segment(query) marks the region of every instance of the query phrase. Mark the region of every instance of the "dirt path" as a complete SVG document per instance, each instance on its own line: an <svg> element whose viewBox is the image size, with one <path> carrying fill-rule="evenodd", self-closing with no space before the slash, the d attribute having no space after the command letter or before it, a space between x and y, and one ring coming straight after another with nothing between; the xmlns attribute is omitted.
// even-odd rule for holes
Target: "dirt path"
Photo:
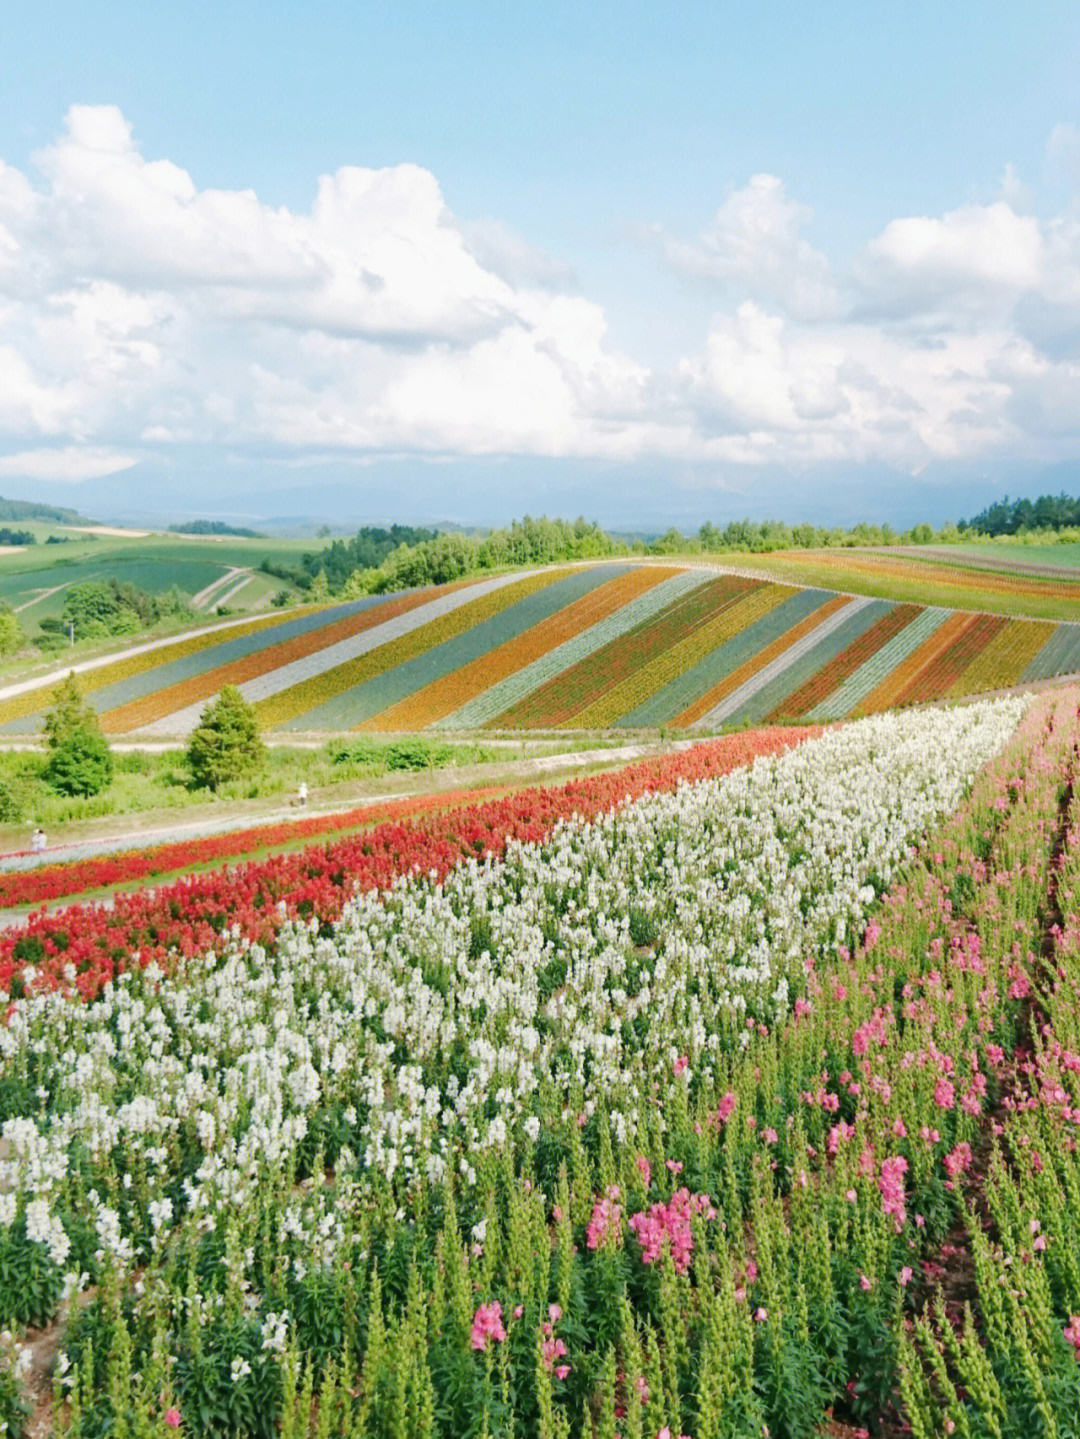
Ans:
<svg viewBox="0 0 1080 1439"><path fill-rule="evenodd" d="M198 609L210 605L213 596L231 584L241 575L248 576L249 572L246 567L235 566L228 569L191 598L190 604L193 609ZM221 602L220 598L212 602L217 603Z"/></svg>

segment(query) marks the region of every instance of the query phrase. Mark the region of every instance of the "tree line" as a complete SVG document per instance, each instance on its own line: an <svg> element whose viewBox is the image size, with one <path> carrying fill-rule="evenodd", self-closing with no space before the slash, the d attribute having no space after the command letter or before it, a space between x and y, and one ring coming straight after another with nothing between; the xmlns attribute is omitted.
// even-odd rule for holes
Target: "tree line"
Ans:
<svg viewBox="0 0 1080 1439"><path fill-rule="evenodd" d="M975 533L992 537L1035 531L1059 532L1064 529L1080 527L1080 497L1071 497L1063 492L1056 496L1044 495L1033 500L1025 498L1011 500L1007 497L988 507L970 520L961 520L956 528L962 533Z"/></svg>
<svg viewBox="0 0 1080 1439"><path fill-rule="evenodd" d="M861 524L849 529L817 527L809 524L790 526L778 520L731 522L723 529L708 521L690 536L673 527L654 538L614 535L581 516L573 521L526 516L508 526L472 536L458 531L411 531L400 525L387 530L361 530L354 541L336 540L321 551L303 555L301 571L264 560L261 569L293 583L315 600L338 596L351 597L447 583L484 571L606 557L661 556L698 553L760 553L783 549L866 545L925 544L959 538L955 525L938 532L926 523L900 533L890 527Z"/></svg>

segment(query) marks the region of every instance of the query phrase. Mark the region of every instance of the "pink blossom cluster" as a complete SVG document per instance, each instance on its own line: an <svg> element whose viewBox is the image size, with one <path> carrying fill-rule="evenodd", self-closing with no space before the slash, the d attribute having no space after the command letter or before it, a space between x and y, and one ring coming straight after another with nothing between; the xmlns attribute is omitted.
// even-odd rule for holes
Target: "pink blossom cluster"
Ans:
<svg viewBox="0 0 1080 1439"><path fill-rule="evenodd" d="M629 1226L636 1234L641 1246L643 1263L652 1264L660 1258L665 1243L667 1243L677 1272L683 1274L687 1273L693 1247L691 1220L695 1213L713 1220L717 1215L708 1195L693 1195L683 1187L676 1191L668 1203L654 1203L647 1212L635 1214L629 1221Z"/></svg>
<svg viewBox="0 0 1080 1439"><path fill-rule="evenodd" d="M563 1358L567 1353L564 1341L554 1335L554 1325L562 1318L562 1309L557 1303L551 1303L548 1309L548 1320L544 1321L541 1327L544 1337L541 1350L543 1363L548 1373L553 1372L559 1380L564 1380L570 1372L571 1366L564 1363L556 1365L556 1360Z"/></svg>
<svg viewBox="0 0 1080 1439"><path fill-rule="evenodd" d="M716 1118L718 1128L727 1122L736 1106L737 1098L734 1092L729 1091L722 1096L718 1108Z"/></svg>
<svg viewBox="0 0 1080 1439"><path fill-rule="evenodd" d="M474 1350L486 1351L489 1338L501 1344L507 1337L502 1321L502 1312L501 1305L497 1300L486 1304L481 1304L477 1309L474 1316L471 1333L471 1345Z"/></svg>
<svg viewBox="0 0 1080 1439"><path fill-rule="evenodd" d="M880 1006L875 1008L873 1015L855 1030L852 1039L852 1051L858 1057L866 1055L871 1043L883 1048L887 1041L887 1023L885 1010Z"/></svg>
<svg viewBox="0 0 1080 1439"><path fill-rule="evenodd" d="M902 1156L896 1156L882 1161L878 1185L882 1198L883 1211L893 1217L898 1233L906 1222L906 1200L903 1175L907 1172L908 1166L907 1160Z"/></svg>
<svg viewBox="0 0 1080 1439"><path fill-rule="evenodd" d="M973 1157L970 1145L967 1141L960 1141L950 1153L944 1156L942 1162L949 1176L946 1187L952 1188L956 1179L970 1167Z"/></svg>
<svg viewBox="0 0 1080 1439"><path fill-rule="evenodd" d="M620 1194L619 1185L612 1185L605 1191L605 1196L594 1204L591 1217L587 1226L586 1237L587 1246L591 1251L601 1248L610 1234L618 1240L621 1231L622 1209L619 1203Z"/></svg>

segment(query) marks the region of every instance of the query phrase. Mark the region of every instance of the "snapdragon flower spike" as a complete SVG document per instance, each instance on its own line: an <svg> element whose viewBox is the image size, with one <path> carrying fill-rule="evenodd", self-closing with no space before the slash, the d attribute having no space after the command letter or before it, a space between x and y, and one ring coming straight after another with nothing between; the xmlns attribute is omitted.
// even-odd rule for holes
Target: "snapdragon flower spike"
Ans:
<svg viewBox="0 0 1080 1439"><path fill-rule="evenodd" d="M507 1339L507 1334L502 1322L502 1310L500 1301L493 1301L477 1307L473 1319L470 1339L472 1348L479 1351L486 1351L489 1339L499 1344Z"/></svg>

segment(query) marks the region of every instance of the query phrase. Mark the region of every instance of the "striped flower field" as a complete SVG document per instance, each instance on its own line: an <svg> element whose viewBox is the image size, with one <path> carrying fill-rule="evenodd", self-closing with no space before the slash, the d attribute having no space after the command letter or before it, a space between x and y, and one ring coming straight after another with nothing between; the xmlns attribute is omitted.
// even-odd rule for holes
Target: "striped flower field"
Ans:
<svg viewBox="0 0 1080 1439"><path fill-rule="evenodd" d="M626 562L570 565L478 578L439 588L368 598L312 611L218 628L97 664L79 677L107 733L183 738L224 684L236 685L256 709L263 728L289 732L537 730L701 728L800 720L823 723L915 703L962 697L1080 672L1080 623L1016 618L802 586L691 563ZM40 728L56 676L0 690L0 734L32 733Z"/></svg>

